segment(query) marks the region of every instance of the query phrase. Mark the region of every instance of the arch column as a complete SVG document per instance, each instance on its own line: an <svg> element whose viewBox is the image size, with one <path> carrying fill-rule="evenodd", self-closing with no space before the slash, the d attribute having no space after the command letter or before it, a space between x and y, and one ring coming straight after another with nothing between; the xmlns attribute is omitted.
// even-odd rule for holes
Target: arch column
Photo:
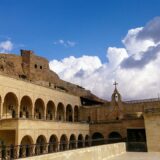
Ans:
<svg viewBox="0 0 160 160"><path fill-rule="evenodd" d="M5 100L1 99L0 108L0 119L4 118L3 117L3 105L4 101Z"/></svg>
<svg viewBox="0 0 160 160"><path fill-rule="evenodd" d="M66 123L66 109L64 112L64 120Z"/></svg>
<svg viewBox="0 0 160 160"><path fill-rule="evenodd" d="M34 108L36 106L33 105L31 113L31 118L34 119L35 119ZM32 103L35 104L35 103L36 102Z"/></svg>
<svg viewBox="0 0 160 160"><path fill-rule="evenodd" d="M55 108L55 114L54 121L57 121L57 108Z"/></svg>
<svg viewBox="0 0 160 160"><path fill-rule="evenodd" d="M43 119L46 120L47 119L46 114L46 106L45 104L44 115Z"/></svg>
<svg viewBox="0 0 160 160"><path fill-rule="evenodd" d="M73 109L72 116L72 122L74 122L74 111Z"/></svg>
<svg viewBox="0 0 160 160"><path fill-rule="evenodd" d="M17 110L17 118L21 117L19 116L20 110L20 103L18 103Z"/></svg>

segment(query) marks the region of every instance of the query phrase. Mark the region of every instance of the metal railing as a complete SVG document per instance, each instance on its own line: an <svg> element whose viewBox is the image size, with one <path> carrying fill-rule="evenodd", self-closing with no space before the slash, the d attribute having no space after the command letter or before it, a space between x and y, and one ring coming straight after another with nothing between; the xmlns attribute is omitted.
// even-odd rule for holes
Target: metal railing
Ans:
<svg viewBox="0 0 160 160"><path fill-rule="evenodd" d="M152 98L150 99L144 99L136 100L124 101L124 103L128 103L132 104L139 103L152 102L158 102L159 101L160 103L160 98Z"/></svg>
<svg viewBox="0 0 160 160"><path fill-rule="evenodd" d="M124 139L116 139L111 141L104 139L97 139L93 140L87 139L89 140L77 140L79 141L73 140L68 142L66 141L56 142L52 142L48 143L40 142L36 144L29 144L21 145L13 146L15 145L5 146L4 144L0 145L0 156L1 160L11 160L16 159L29 157L41 155L47 154L60 152L70 150L82 148L107 144L122 142L125 142Z"/></svg>
<svg viewBox="0 0 160 160"><path fill-rule="evenodd" d="M11 115L4 114L6 115L2 115L1 120L6 119L14 119L29 120L34 120L49 121L58 122L62 122L67 123L65 122L70 123L86 123L84 124L88 123L87 121L73 120L71 121L70 119L70 121L66 119L62 118L63 119L54 118L56 117L43 116L39 116L31 115L25 116L21 116L18 114L13 114L15 115L9 114Z"/></svg>
<svg viewBox="0 0 160 160"><path fill-rule="evenodd" d="M145 108L144 111L146 113L160 113L160 108Z"/></svg>

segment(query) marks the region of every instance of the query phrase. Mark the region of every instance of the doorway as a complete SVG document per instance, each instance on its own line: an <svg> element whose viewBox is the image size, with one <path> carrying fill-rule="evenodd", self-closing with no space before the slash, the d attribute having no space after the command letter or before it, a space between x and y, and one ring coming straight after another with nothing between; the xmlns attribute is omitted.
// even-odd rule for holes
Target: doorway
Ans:
<svg viewBox="0 0 160 160"><path fill-rule="evenodd" d="M145 129L127 129L127 151L143 152L147 152L146 136Z"/></svg>

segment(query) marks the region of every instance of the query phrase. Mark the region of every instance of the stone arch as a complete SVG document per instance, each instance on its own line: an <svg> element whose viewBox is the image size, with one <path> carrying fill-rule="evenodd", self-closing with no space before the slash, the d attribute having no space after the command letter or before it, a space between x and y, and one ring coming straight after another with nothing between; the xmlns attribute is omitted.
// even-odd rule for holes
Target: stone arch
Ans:
<svg viewBox="0 0 160 160"><path fill-rule="evenodd" d="M55 118L55 108L56 110L54 102L50 100L49 102L48 100L46 111L46 119L49 120L54 120Z"/></svg>
<svg viewBox="0 0 160 160"><path fill-rule="evenodd" d="M72 122L73 120L73 110L71 105L69 105L71 104L67 105L66 110L66 121Z"/></svg>
<svg viewBox="0 0 160 160"><path fill-rule="evenodd" d="M3 109L3 117L6 118L16 118L18 114L18 99L15 93L11 92L8 92L5 96L4 100Z"/></svg>
<svg viewBox="0 0 160 160"><path fill-rule="evenodd" d="M44 119L44 115L45 107L44 101L42 99L38 98L35 102L34 111L34 115L36 119Z"/></svg>
<svg viewBox="0 0 160 160"><path fill-rule="evenodd" d="M69 142L69 149L75 149L76 147L76 137L73 133L70 137Z"/></svg>
<svg viewBox="0 0 160 160"><path fill-rule="evenodd" d="M28 96L23 96L20 103L20 113L19 117L22 118L32 118L32 112L33 104L31 98Z"/></svg>
<svg viewBox="0 0 160 160"><path fill-rule="evenodd" d="M57 120L61 121L65 121L65 109L63 103L59 103L57 107Z"/></svg>
<svg viewBox="0 0 160 160"><path fill-rule="evenodd" d="M60 151L63 151L68 149L68 140L66 135L64 134L63 134L60 139Z"/></svg>
<svg viewBox="0 0 160 160"><path fill-rule="evenodd" d="M81 133L78 137L78 146L77 144L78 148L82 148L84 146L84 142L83 135Z"/></svg>
<svg viewBox="0 0 160 160"><path fill-rule="evenodd" d="M92 136L92 145L99 145L104 144L104 138L103 134L102 134L99 132L95 132Z"/></svg>
<svg viewBox="0 0 160 160"><path fill-rule="evenodd" d="M49 138L48 152L49 153L56 152L58 148L58 139L56 135L51 135L50 140Z"/></svg>
<svg viewBox="0 0 160 160"><path fill-rule="evenodd" d="M37 155L44 154L46 151L46 142L47 144L46 137L44 135L40 135L40 137L39 135L36 141L35 154Z"/></svg>
<svg viewBox="0 0 160 160"><path fill-rule="evenodd" d="M79 109L77 105L74 107L74 121L77 122L79 121Z"/></svg>
<svg viewBox="0 0 160 160"><path fill-rule="evenodd" d="M23 137L20 144L19 157L28 157L32 155L33 155L33 140L31 136L27 135Z"/></svg>
<svg viewBox="0 0 160 160"><path fill-rule="evenodd" d="M111 132L108 136L108 142L111 143L120 142L122 139L122 137L120 133L115 131Z"/></svg>
<svg viewBox="0 0 160 160"><path fill-rule="evenodd" d="M85 138L85 147L89 147L90 145L90 140L89 135L86 135Z"/></svg>

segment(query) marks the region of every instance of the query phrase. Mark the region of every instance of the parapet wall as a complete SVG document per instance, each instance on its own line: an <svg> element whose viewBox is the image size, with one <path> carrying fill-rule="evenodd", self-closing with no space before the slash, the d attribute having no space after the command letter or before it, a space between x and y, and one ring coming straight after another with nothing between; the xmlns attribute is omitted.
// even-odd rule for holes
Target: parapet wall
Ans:
<svg viewBox="0 0 160 160"><path fill-rule="evenodd" d="M56 153L48 154L40 156L33 157L21 159L22 160L26 160L24 159L31 160L65 160L107 160L113 157L117 156L126 152L126 148L125 143L117 143L115 144L110 144L98 146L86 148L73 150Z"/></svg>

